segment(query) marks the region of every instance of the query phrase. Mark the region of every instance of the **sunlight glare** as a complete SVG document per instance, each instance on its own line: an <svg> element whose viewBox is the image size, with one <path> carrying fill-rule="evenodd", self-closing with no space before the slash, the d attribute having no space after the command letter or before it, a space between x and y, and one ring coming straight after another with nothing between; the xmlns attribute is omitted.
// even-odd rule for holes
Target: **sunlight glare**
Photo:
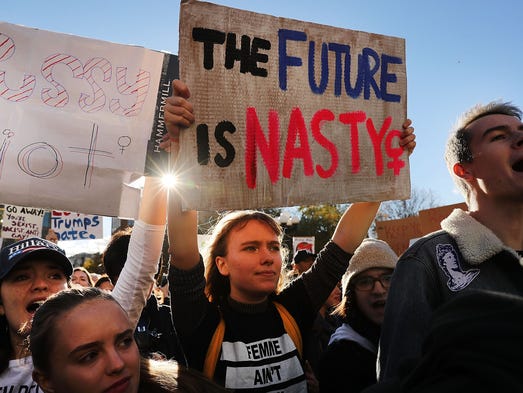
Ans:
<svg viewBox="0 0 523 393"><path fill-rule="evenodd" d="M175 187L177 183L177 179L176 175L172 174L164 174L162 177L162 182L163 186L168 188L170 189Z"/></svg>

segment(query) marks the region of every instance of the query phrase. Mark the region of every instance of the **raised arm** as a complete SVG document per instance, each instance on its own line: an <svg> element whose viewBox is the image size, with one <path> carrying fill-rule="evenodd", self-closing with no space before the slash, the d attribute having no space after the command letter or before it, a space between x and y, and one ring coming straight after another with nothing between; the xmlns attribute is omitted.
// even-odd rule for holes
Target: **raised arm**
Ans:
<svg viewBox="0 0 523 393"><path fill-rule="evenodd" d="M197 238L197 212L193 210L182 211L180 197L176 192L171 192L169 196L168 219L169 252L171 256L170 264L181 270L190 270L198 264L200 259Z"/></svg>
<svg viewBox="0 0 523 393"><path fill-rule="evenodd" d="M127 253L127 258L114 289L112 293L115 298L127 313L132 323L136 325L150 293L160 256L164 239L167 216L167 193L159 178L146 177L141 199L138 219L134 225Z"/></svg>
<svg viewBox="0 0 523 393"><path fill-rule="evenodd" d="M168 231L171 259L171 265L183 270L189 270L198 264L199 260L199 253L197 239L197 212L192 210L188 211L182 211L181 204L181 197L175 188L169 191L168 222ZM173 89L173 94L167 99L165 107L165 117L169 138L165 142L170 144L171 158L173 163L175 162L178 148L179 135L182 130L194 123L193 105L187 100L190 98L190 92L185 83L179 80L174 80L172 84Z"/></svg>
<svg viewBox="0 0 523 393"><path fill-rule="evenodd" d="M205 284L204 267L199 254L197 238L197 212L192 210L182 211L182 197L176 188L169 191L168 204L168 231L170 260L169 283L171 306L173 321L182 344L192 335L205 314L208 302L204 292ZM176 79L173 83L173 94L167 101L165 117L169 133L169 142L171 146L171 160L174 165L177 156L179 135L182 130L194 122L193 107L188 101L190 94L189 90L183 82ZM190 359L192 353L186 353ZM192 350L186 348L187 352Z"/></svg>
<svg viewBox="0 0 523 393"><path fill-rule="evenodd" d="M160 178L154 177L145 177L145 181L139 211L139 220L147 224L156 225L165 225L167 218L167 191Z"/></svg>
<svg viewBox="0 0 523 393"><path fill-rule="evenodd" d="M126 262L113 291L113 295L127 312L131 321L135 326L150 293L160 256L164 239L167 216L167 190L162 183L161 179L150 177L145 179L140 206L139 217L134 226L129 245ZM191 105L187 100L189 92L185 84L180 81L173 81L173 95L167 99L164 108L164 114L168 132L161 146L164 150L176 152L178 147L178 139L180 130L195 121ZM178 223L178 230L182 231L188 227Z"/></svg>
<svg viewBox="0 0 523 393"><path fill-rule="evenodd" d="M367 237L368 230L380 206L380 202L359 202L351 204L343 214L338 223L332 238L333 242L346 252L352 254L361 243L365 237Z"/></svg>

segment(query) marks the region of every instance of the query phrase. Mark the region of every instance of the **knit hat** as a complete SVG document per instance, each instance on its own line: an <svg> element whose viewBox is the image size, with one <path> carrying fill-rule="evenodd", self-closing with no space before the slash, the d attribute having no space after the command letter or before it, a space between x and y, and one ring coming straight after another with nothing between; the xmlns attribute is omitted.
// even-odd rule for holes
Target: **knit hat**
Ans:
<svg viewBox="0 0 523 393"><path fill-rule="evenodd" d="M343 294L346 294L347 288L351 282L352 278L366 270L373 268L387 268L394 269L398 260L398 256L386 242L378 239L366 238L355 251L350 261L348 269L342 278Z"/></svg>

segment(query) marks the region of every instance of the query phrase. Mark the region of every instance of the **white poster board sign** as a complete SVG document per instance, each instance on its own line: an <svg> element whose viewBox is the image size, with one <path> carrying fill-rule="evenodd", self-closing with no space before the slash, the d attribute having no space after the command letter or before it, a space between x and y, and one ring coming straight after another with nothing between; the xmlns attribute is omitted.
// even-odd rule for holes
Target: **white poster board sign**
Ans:
<svg viewBox="0 0 523 393"><path fill-rule="evenodd" d="M309 251L313 253L315 252L315 238L314 236L310 236L308 237L293 237L293 256L297 251L301 250L305 250Z"/></svg>
<svg viewBox="0 0 523 393"><path fill-rule="evenodd" d="M20 240L32 237L41 237L42 233L42 227L45 209L27 207L12 205L5 205L2 221L1 235L3 238L20 239Z"/></svg>
<svg viewBox="0 0 523 393"><path fill-rule="evenodd" d="M53 210L51 213L51 227L57 235L58 241L75 240L98 239L103 238L103 217L96 215L88 215L70 212Z"/></svg>
<svg viewBox="0 0 523 393"><path fill-rule="evenodd" d="M259 14L198 1L187 0L181 2L180 19L180 76L189 86L195 109L196 123L191 130L182 134L181 151L178 160L178 170L186 189L184 206L191 208L248 208L370 200L405 199L411 194L407 154L398 147L401 125L406 117L406 74L405 43L403 39Z"/></svg>
<svg viewBox="0 0 523 393"><path fill-rule="evenodd" d="M158 144L164 132L162 101L170 94L170 81L175 75L169 73L177 59L171 55L138 47L118 44L51 32L0 22L0 202L110 216L136 217L140 191L127 185L143 174L148 153L159 154Z"/></svg>

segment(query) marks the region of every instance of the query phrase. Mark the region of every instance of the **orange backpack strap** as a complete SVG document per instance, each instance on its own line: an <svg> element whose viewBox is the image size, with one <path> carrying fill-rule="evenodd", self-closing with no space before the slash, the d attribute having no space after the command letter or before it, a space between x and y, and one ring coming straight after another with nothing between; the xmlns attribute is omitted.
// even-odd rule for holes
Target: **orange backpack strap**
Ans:
<svg viewBox="0 0 523 393"><path fill-rule="evenodd" d="M221 348L225 331L225 322L222 316L218 325L212 338L206 355L204 364L203 373L206 376L210 379L213 379L216 366L218 358Z"/></svg>
<svg viewBox="0 0 523 393"><path fill-rule="evenodd" d="M283 322L285 330L290 337L294 343L298 351L300 358L303 358L303 342L300 330L295 320L289 312L284 306L277 302L273 302L277 309Z"/></svg>
<svg viewBox="0 0 523 393"><path fill-rule="evenodd" d="M222 315L220 321L212 337L204 362L203 374L210 379L213 379L216 366L223 341L225 330L225 322ZM285 330L292 340L297 349L300 358L303 358L303 344L301 332L295 320L284 306L277 302L273 302L282 320Z"/></svg>

